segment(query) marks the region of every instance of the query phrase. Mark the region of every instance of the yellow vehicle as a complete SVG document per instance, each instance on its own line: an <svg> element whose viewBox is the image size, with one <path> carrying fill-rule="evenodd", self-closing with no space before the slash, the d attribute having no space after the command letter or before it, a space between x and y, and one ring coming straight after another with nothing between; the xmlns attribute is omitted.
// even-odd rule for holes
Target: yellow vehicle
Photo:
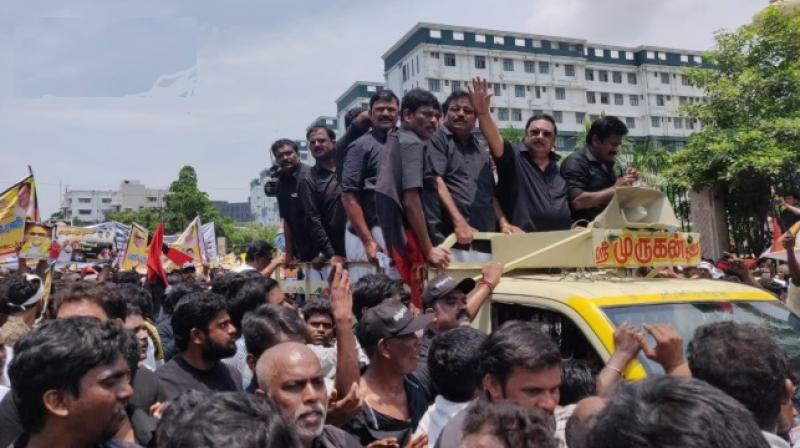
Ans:
<svg viewBox="0 0 800 448"><path fill-rule="evenodd" d="M679 232L673 210L660 192L638 188L621 188L605 211L584 229L514 235L482 234L478 237L490 240L493 260L504 264L504 275L488 303L482 308L473 325L487 333L508 320L518 319L539 322L557 341L564 356L587 360L599 370L613 352L613 335L615 327L625 322L639 327L643 324L667 323L674 327L688 344L697 327L711 322L732 321L757 324L767 329L785 349L796 372L800 366L800 320L767 291L731 282L700 279L663 279L640 275L644 269L668 266L694 266L700 261L699 234ZM630 364L625 374L630 380L661 371L661 367L640 354L638 361ZM461 277L478 275L481 264L451 264L448 273Z"/></svg>

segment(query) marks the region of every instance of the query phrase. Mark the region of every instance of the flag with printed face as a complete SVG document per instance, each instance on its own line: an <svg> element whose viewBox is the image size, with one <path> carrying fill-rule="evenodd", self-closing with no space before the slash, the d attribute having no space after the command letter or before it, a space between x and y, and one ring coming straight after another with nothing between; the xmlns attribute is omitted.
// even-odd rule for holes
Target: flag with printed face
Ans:
<svg viewBox="0 0 800 448"><path fill-rule="evenodd" d="M148 247L147 245L149 233L145 228L133 222L123 257L121 267L122 270L130 270L135 269L140 266L147 266Z"/></svg>
<svg viewBox="0 0 800 448"><path fill-rule="evenodd" d="M0 257L14 256L18 245L23 242L26 221L39 222L39 215L35 183L32 174L0 193Z"/></svg>
<svg viewBox="0 0 800 448"><path fill-rule="evenodd" d="M173 242L169 243L169 247L185 254L192 258L191 262L195 265L201 265L207 262L206 255L204 238L199 217L196 217L178 237ZM170 262L164 267L169 271L182 267L180 265L176 266L174 262Z"/></svg>

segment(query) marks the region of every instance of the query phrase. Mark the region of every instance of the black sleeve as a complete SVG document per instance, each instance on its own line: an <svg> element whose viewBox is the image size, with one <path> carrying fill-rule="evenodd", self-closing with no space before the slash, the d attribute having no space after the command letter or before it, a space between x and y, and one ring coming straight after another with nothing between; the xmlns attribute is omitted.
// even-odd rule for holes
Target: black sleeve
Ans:
<svg viewBox="0 0 800 448"><path fill-rule="evenodd" d="M571 156L566 158L562 163L560 170L561 174L565 181L567 188L568 200L571 201L575 199L587 189L588 174L584 168L576 158Z"/></svg>
<svg viewBox="0 0 800 448"><path fill-rule="evenodd" d="M334 159L336 166L337 180L341 183L343 168L344 170L344 161L348 150L351 144L369 130L369 126L363 127L359 127L354 121L342 137L342 138L337 141L334 147Z"/></svg>
<svg viewBox="0 0 800 448"><path fill-rule="evenodd" d="M322 218L317 207L313 186L313 181L309 176L300 180L298 187L298 195L304 209L311 243L315 251L324 253L326 257L331 258L334 254L334 250L322 223Z"/></svg>
<svg viewBox="0 0 800 448"><path fill-rule="evenodd" d="M425 144L421 142L411 142L413 143L401 144L399 148L401 160L402 180L402 191L423 187L423 181L425 165L424 161L425 151Z"/></svg>
<svg viewBox="0 0 800 448"><path fill-rule="evenodd" d="M357 142L348 145L344 159L342 171L341 175L342 179L341 184L343 192L359 192L363 188L364 176L364 160L367 153L366 148Z"/></svg>

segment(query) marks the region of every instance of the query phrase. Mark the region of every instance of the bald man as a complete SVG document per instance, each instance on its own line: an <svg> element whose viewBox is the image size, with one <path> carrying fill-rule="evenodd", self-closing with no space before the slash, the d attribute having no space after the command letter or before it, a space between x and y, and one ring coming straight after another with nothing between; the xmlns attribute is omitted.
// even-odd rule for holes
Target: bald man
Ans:
<svg viewBox="0 0 800 448"><path fill-rule="evenodd" d="M565 436L568 448L583 448L587 447L588 436L594 426L598 417L606 406L606 399L596 396L591 396L581 400L576 406L572 415L566 424Z"/></svg>
<svg viewBox="0 0 800 448"><path fill-rule="evenodd" d="M325 425L328 403L327 392L319 359L306 345L295 342L284 342L266 350L259 359L256 368L256 375L259 387L256 391L257 395L268 396L274 400L286 418L294 424L304 448L328 447L335 448L351 448L362 447L357 438L333 426Z"/></svg>

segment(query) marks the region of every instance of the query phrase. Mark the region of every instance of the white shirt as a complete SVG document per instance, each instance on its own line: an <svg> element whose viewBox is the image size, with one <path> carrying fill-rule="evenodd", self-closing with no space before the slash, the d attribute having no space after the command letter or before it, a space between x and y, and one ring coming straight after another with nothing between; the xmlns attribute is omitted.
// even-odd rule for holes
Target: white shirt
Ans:
<svg viewBox="0 0 800 448"><path fill-rule="evenodd" d="M414 435L415 437L423 433L428 435L428 447L433 448L442 430L448 423L450 419L472 403L472 401L462 402L453 402L440 395L437 395L434 402L428 409L420 420L416 431Z"/></svg>
<svg viewBox="0 0 800 448"><path fill-rule="evenodd" d="M246 271L254 270L256 269L248 264L243 264L233 269L232 272L237 273L245 272Z"/></svg>
<svg viewBox="0 0 800 448"><path fill-rule="evenodd" d="M253 378L253 374L247 363L247 351L243 336L236 340L236 353L231 357L221 360L226 364L236 369L241 375L243 387L248 387Z"/></svg>
<svg viewBox="0 0 800 448"><path fill-rule="evenodd" d="M769 444L770 448L791 448L788 442L787 442L775 434L764 431L761 431L764 437Z"/></svg>

